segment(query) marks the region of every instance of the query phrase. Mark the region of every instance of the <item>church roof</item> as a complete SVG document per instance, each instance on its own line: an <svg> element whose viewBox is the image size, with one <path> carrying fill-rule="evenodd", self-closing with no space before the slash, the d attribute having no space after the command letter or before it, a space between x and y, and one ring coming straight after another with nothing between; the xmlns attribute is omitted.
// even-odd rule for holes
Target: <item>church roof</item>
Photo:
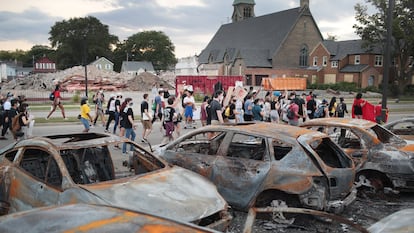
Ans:
<svg viewBox="0 0 414 233"><path fill-rule="evenodd" d="M267 67L271 67L271 63L272 55L275 54L289 34L302 14L306 13L310 13L308 8L302 9L299 7L262 16L249 18L244 20L222 25L204 50L200 53L199 58L200 64L210 63L218 63L223 62L225 53L229 55L229 60L234 61L238 56L243 58L246 66ZM232 51L230 55L229 51Z"/></svg>
<svg viewBox="0 0 414 233"><path fill-rule="evenodd" d="M255 4L254 0L234 0L233 5L233 6L239 4L250 4L255 5Z"/></svg>

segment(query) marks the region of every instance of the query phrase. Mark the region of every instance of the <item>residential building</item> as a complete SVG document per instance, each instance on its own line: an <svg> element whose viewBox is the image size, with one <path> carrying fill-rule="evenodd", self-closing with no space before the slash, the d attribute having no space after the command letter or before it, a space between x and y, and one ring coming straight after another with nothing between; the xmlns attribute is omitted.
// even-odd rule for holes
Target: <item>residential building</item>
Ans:
<svg viewBox="0 0 414 233"><path fill-rule="evenodd" d="M56 72L56 63L48 58L46 57L42 57L36 61L34 66L33 73L47 73Z"/></svg>
<svg viewBox="0 0 414 233"><path fill-rule="evenodd" d="M102 57L97 57L96 60L91 63L91 65L95 66L98 70L113 71L113 69L114 63L107 59L108 58Z"/></svg>
<svg viewBox="0 0 414 233"><path fill-rule="evenodd" d="M312 66L318 70L318 80L312 80L313 83L323 83L328 84L332 83L345 82L356 83L358 87L363 88L371 86L378 87L383 78L384 64L383 52L380 46L372 47L366 47L362 40L356 40L338 41L326 40L318 44L310 54L310 57L313 62Z"/></svg>
<svg viewBox="0 0 414 233"><path fill-rule="evenodd" d="M145 61L123 61L121 68L121 72L123 72L127 73L131 75L138 75L144 72L148 72L153 74L155 75L156 73L151 62Z"/></svg>

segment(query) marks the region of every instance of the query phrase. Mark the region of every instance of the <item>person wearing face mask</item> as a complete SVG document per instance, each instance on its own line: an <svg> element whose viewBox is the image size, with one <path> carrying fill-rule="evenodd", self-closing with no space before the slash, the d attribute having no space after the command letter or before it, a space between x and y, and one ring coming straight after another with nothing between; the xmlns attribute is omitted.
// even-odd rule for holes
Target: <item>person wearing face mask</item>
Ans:
<svg viewBox="0 0 414 233"><path fill-rule="evenodd" d="M214 97L210 104L211 126L212 125L223 124L224 122L222 115L222 102L224 95L223 91L219 90L215 92Z"/></svg>
<svg viewBox="0 0 414 233"><path fill-rule="evenodd" d="M133 141L135 140L136 135L135 131L136 127L134 123L134 115L132 107L133 105L132 98L126 98L125 101L126 104L121 113L121 127L124 128L125 132L125 137ZM127 150L127 146L126 143L124 143L122 149L122 153L126 154ZM132 143L131 146L130 150L132 151L133 150Z"/></svg>
<svg viewBox="0 0 414 233"><path fill-rule="evenodd" d="M255 99L254 101L254 105L252 109L253 117L254 121L263 121L264 111L262 105L263 107L263 103L262 100L258 99Z"/></svg>
<svg viewBox="0 0 414 233"><path fill-rule="evenodd" d="M79 118L84 127L84 128L83 132L87 133L90 129L91 123L93 119L92 118L90 114L90 108L88 104L88 97L82 97L80 105L81 105L80 110L80 118Z"/></svg>

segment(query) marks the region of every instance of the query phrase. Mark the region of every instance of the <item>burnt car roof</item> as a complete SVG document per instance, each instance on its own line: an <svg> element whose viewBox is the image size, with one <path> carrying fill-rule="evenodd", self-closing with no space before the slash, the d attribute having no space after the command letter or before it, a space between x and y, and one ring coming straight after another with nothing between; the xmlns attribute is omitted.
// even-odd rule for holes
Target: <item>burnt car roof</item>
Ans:
<svg viewBox="0 0 414 233"><path fill-rule="evenodd" d="M307 121L302 124L307 125L328 125L347 126L352 126L361 128L366 129L368 129L376 125L377 125L377 123L370 121L361 119L347 118L337 118L331 117L333 118L318 118Z"/></svg>
<svg viewBox="0 0 414 233"><path fill-rule="evenodd" d="M8 232L12 229L18 232L97 232L161 232L192 232L196 233L207 232L217 232L213 230L196 226L192 224L185 223L149 214L117 207L101 205L81 204L70 204L68 205L44 207L7 215L0 218L0 232ZM35 224L40 222L41 220L41 224Z"/></svg>
<svg viewBox="0 0 414 233"><path fill-rule="evenodd" d="M213 125L201 128L200 130L208 131L210 129L226 131L230 130L234 130L252 133L265 136L272 138L276 136L275 133L278 134L293 138L297 138L302 135L307 134L312 134L316 136L322 137L326 137L326 135L315 131L303 128L287 125L262 122L260 123L251 124L231 125L216 125L218 126Z"/></svg>

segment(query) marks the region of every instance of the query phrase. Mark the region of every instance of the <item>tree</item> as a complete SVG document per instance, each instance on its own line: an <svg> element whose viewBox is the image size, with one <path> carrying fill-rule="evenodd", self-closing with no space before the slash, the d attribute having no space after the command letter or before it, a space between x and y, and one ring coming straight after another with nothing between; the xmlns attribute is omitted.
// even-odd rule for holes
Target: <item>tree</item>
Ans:
<svg viewBox="0 0 414 233"><path fill-rule="evenodd" d="M128 60L141 61L147 61L152 62L153 66L156 71L167 70L171 66L177 63L174 53L175 48L171 41L167 35L160 31L145 31L143 32L137 33L129 37L124 43L118 44L117 48L114 54L115 60L119 59L123 60L128 58Z"/></svg>
<svg viewBox="0 0 414 233"><path fill-rule="evenodd" d="M405 87L411 83L413 72L414 38L414 1L410 0L395 0L395 5L393 13L392 31L393 31L392 49L391 56L395 61L391 71L394 75L394 84L396 84L398 89L398 94L403 92ZM386 21L388 4L388 0L365 0L366 3L370 3L375 8L377 12L370 15L368 12L368 7L359 3L355 5L356 19L359 24L356 24L352 27L356 29L356 33L365 41L367 46L372 46L380 44L385 48L386 30Z"/></svg>
<svg viewBox="0 0 414 233"><path fill-rule="evenodd" d="M56 22L49 32L50 35L49 40L53 48L56 48L56 64L59 69L63 69L77 65L82 65L86 62L87 64L99 57L103 56L111 59L112 55L112 51L111 49L118 41L118 37L109 33L108 26L101 23L97 18L90 16L83 18L72 18L66 21Z"/></svg>

